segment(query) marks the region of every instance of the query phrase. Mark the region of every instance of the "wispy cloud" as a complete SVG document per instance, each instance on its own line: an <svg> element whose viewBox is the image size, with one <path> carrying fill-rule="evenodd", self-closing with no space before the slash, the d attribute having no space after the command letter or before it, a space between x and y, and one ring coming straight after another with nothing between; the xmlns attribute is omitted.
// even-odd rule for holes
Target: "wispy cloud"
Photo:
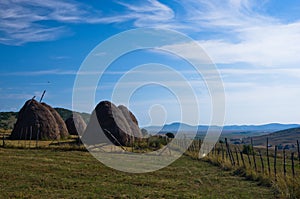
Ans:
<svg viewBox="0 0 300 199"><path fill-rule="evenodd" d="M38 0L33 2L28 0L9 0L0 2L1 9L0 14L1 21L0 28L0 43L11 45L20 45L29 42L52 40L57 39L71 32L68 25L81 23L98 24L127 23L127 28L136 27L156 27L176 29L192 35L207 52L214 62L227 64L241 62L249 63L253 65L270 66L297 65L300 61L299 55L300 49L300 22L296 20L287 22L275 16L270 16L265 12L264 7L267 1L233 0L218 0L214 1L200 0L196 1L192 0L179 1L179 0L170 1L163 3L158 0L135 1L133 2L120 0L111 2L118 5L118 9L113 12L107 12L104 7L99 10L78 1L64 0L50 1L52 0ZM194 57L192 49L186 49L187 53ZM55 22L50 24L48 21Z"/></svg>
<svg viewBox="0 0 300 199"><path fill-rule="evenodd" d="M68 32L68 28L64 27L66 23L92 23L100 13L88 6L74 1L67 1L59 0L55 1L47 0L38 0L34 1L24 0L7 0L0 2L0 17L1 21L0 26L0 42L9 45L20 45L28 42L32 42L54 40L60 37ZM51 26L46 24L51 21L57 22L57 25Z"/></svg>
<svg viewBox="0 0 300 199"><path fill-rule="evenodd" d="M48 70L30 71L21 71L15 72L1 73L0 75L3 76L33 76L50 75L76 75L76 72L78 71L69 70L65 70L67 71L56 69L52 69L54 70Z"/></svg>

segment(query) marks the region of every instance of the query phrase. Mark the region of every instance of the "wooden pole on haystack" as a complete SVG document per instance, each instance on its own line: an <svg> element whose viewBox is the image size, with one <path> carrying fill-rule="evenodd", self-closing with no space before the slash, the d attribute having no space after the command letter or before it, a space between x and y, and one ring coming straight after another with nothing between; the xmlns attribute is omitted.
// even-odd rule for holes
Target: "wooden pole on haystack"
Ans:
<svg viewBox="0 0 300 199"><path fill-rule="evenodd" d="M39 102L41 103L46 91L47 90L44 90Z"/></svg>

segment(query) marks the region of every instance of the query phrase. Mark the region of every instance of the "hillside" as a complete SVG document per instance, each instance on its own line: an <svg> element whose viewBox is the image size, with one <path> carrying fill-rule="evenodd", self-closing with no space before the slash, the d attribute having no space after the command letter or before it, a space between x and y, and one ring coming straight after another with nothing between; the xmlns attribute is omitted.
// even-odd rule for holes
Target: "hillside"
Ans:
<svg viewBox="0 0 300 199"><path fill-rule="evenodd" d="M13 128L16 121L17 116L17 112L0 112L0 129L3 129L8 130Z"/></svg>
<svg viewBox="0 0 300 199"><path fill-rule="evenodd" d="M287 145L296 144L297 139L300 140L300 130L299 126L298 128L292 128L275 132L265 135L252 137L254 145L266 145L266 141L267 137L269 139L269 143L273 145L280 145L278 144ZM245 144L246 143L250 143L250 138L246 138L248 139L244 139Z"/></svg>
<svg viewBox="0 0 300 199"><path fill-rule="evenodd" d="M68 109L60 108L54 108L60 115L63 119L65 121L72 113L72 111ZM90 118L90 114L86 113L82 113L76 112L80 114L85 122L88 123Z"/></svg>
<svg viewBox="0 0 300 199"><path fill-rule="evenodd" d="M223 128L220 126L212 126L212 129L218 129L222 128L222 136L231 137L239 137L258 136L268 134L274 132L292 128L296 128L300 127L300 125L298 124L289 124L269 123L271 124L257 125L233 125L223 126ZM177 123L167 124L163 126L154 126L144 127L147 131L151 133L164 132L171 132L176 133L180 127L181 131L188 132L198 130L198 136L205 135L207 130L208 130L209 126L205 125L193 126L182 123L175 122Z"/></svg>

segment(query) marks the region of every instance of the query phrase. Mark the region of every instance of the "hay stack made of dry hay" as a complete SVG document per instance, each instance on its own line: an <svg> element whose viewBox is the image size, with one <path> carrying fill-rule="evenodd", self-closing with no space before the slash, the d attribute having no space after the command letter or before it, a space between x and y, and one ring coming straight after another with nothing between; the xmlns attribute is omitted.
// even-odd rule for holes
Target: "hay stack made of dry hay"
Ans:
<svg viewBox="0 0 300 199"><path fill-rule="evenodd" d="M26 101L26 102L19 112L17 121L11 134L11 139L30 139L37 140L35 139L44 140L49 140L60 139L64 138L68 136L68 131L66 126L63 120L60 116L55 109L45 103L40 103L33 99Z"/></svg>
<svg viewBox="0 0 300 199"><path fill-rule="evenodd" d="M67 127L68 131L70 135L77 135L81 136L84 132L87 126L81 115L77 113L73 112L71 116L70 117L66 119L65 123Z"/></svg>
<svg viewBox="0 0 300 199"><path fill-rule="evenodd" d="M90 123L89 123L83 136L82 137L83 142L90 145L95 145L101 143L107 143L107 138L111 142L116 145L128 146L132 144L136 140L142 138L141 130L139 129L137 120L133 113L128 110L125 106L120 106L118 107L112 103L108 101L101 101L96 107L91 116Z"/></svg>

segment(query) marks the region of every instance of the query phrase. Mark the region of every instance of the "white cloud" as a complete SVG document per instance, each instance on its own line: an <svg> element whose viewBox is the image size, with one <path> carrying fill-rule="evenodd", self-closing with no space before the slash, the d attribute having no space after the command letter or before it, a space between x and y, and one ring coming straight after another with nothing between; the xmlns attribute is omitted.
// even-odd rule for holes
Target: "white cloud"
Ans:
<svg viewBox="0 0 300 199"><path fill-rule="evenodd" d="M261 27L250 27L247 29L242 30L237 34L244 39L238 43L221 40L213 40L199 41L199 43L205 50L215 63L229 64L232 63L243 62L260 66L274 67L283 66L287 67L292 66L298 66L300 62L300 58L298 55L300 52L300 22L289 24L277 24Z"/></svg>
<svg viewBox="0 0 300 199"><path fill-rule="evenodd" d="M0 28L0 42L9 45L20 45L28 42L32 42L54 40L60 37L68 32L68 30L63 23L92 23L100 13L85 5L74 1L68 1L58 0L54 1L48 0L38 0L34 1L24 0L6 0L0 2L0 17L1 21ZM54 21L60 24L52 27L46 23L48 21Z"/></svg>
<svg viewBox="0 0 300 199"><path fill-rule="evenodd" d="M65 70L67 71L56 69L51 69L53 70L48 70L30 71L20 71L16 72L2 73L0 75L3 76L33 76L50 75L76 75L76 72L78 71L69 70Z"/></svg>

